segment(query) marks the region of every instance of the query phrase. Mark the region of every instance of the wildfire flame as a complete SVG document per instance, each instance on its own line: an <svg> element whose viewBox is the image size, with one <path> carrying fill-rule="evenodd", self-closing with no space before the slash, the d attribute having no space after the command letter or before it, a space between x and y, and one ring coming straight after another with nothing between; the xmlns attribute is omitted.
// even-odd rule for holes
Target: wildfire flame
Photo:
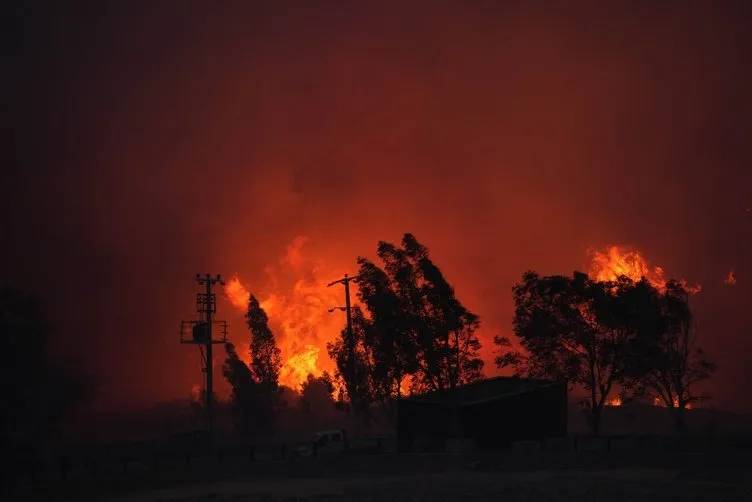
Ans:
<svg viewBox="0 0 752 502"><path fill-rule="evenodd" d="M240 281L239 277L235 275L227 282L224 288L225 295L236 308L243 310L247 309L250 298L250 293Z"/></svg>
<svg viewBox="0 0 752 502"><path fill-rule="evenodd" d="M280 373L280 384L297 389L307 379L308 373L319 377L325 370L333 374L334 364L327 355L326 344L337 337L344 322L343 317L328 313L328 308L342 304L342 290L326 287L326 282L337 275L331 271L324 273L322 263L306 256L304 246L310 241L305 236L298 236L288 245L284 254L276 263L265 268L266 281L254 291L268 316L280 350L283 364ZM241 312L246 312L250 293L239 277L235 276L225 285L224 292L229 301ZM238 354L247 359L250 355L246 352ZM241 343L241 347L249 346Z"/></svg>
<svg viewBox="0 0 752 502"><path fill-rule="evenodd" d="M281 371L280 378L281 382L294 382L299 384L306 380L307 376L311 374L317 375L321 373L318 367L319 347L312 345L306 345L304 349L290 356L287 360Z"/></svg>
<svg viewBox="0 0 752 502"><path fill-rule="evenodd" d="M610 407L618 407L622 406L623 402L622 397L617 395L609 399L605 402L605 406Z"/></svg>
<svg viewBox="0 0 752 502"><path fill-rule="evenodd" d="M666 404L661 397L655 396L653 400L653 406L665 408ZM674 397L673 400L673 408L679 408L679 402L678 398ZM686 403L685 406L686 409L692 409L693 407L692 403Z"/></svg>
<svg viewBox="0 0 752 502"><path fill-rule="evenodd" d="M601 251L591 251L591 262L588 273L593 278L598 281L612 281L621 276L625 276L635 281L639 281L644 277L648 282L660 291L664 291L668 282L663 268L659 266L651 266L638 250L628 250L620 246L612 245ZM700 285L691 285L682 279L680 283L691 294L699 293L701 289Z"/></svg>

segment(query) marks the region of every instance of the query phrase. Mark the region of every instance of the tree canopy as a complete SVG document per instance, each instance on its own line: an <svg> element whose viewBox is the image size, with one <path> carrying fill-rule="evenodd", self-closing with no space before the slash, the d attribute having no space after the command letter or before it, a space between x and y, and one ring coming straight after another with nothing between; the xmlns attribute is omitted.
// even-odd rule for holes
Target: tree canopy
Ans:
<svg viewBox="0 0 752 502"><path fill-rule="evenodd" d="M223 368L224 375L232 387L232 403L236 416L236 426L244 432L250 432L254 426L266 429L272 428L274 415L279 404L279 388L278 381L281 364L281 356L272 332L268 325L268 317L255 296L251 295L245 317L250 337L249 349L250 361L249 365L240 359L234 345L229 343L225 346L227 355Z"/></svg>
<svg viewBox="0 0 752 502"><path fill-rule="evenodd" d="M480 378L483 362L478 355L480 343L476 335L480 322L478 316L467 309L456 296L453 288L430 258L428 250L410 233L404 235L400 247L384 241L378 243L377 254L383 266L363 257L358 258L359 270L357 277L358 295L363 311L355 308L353 318L353 343L347 343L345 329L340 340L330 345L330 355L337 361L339 377L354 379L344 384L349 393L360 389L361 398L385 401L402 393L408 380L413 391L445 390ZM357 364L363 371L353 371L344 366L348 364Z"/></svg>
<svg viewBox="0 0 752 502"><path fill-rule="evenodd" d="M251 431L257 417L255 411L258 399L258 389L250 369L238 356L235 346L231 343L226 343L225 348L227 356L223 365L223 373L232 388L231 401L232 407L235 417L235 426L237 430L246 433Z"/></svg>
<svg viewBox="0 0 752 502"><path fill-rule="evenodd" d="M588 394L585 404L593 432L599 433L602 410L615 386L638 396L648 391L655 393L668 407L683 410L695 397L691 390L694 384L710 375L713 366L699 352L691 350L691 317L686 290L677 281L669 281L664 292L643 279L636 282L624 276L612 281L596 281L577 271L571 276L542 276L530 271L513 288L515 307L513 330L525 352L514 351L508 338L497 337L495 341L502 351L495 361L499 367L512 366L520 374L566 381L585 389Z"/></svg>
<svg viewBox="0 0 752 502"><path fill-rule="evenodd" d="M0 367L0 407L3 411L0 415L0 441L5 447L29 449L41 444L58 432L62 421L75 405L85 399L92 390L89 383L78 373L59 364L48 352L48 341L53 329L40 300L35 295L10 287L0 287L0 338L3 348L3 363Z"/></svg>
<svg viewBox="0 0 752 502"><path fill-rule="evenodd" d="M716 368L696 342L696 331L689 305L689 295L685 286L676 281L668 281L664 292L638 290L636 296L643 295L632 303L631 315L628 321L632 325L636 335L630 351L626 378L636 395L648 395L671 411L678 431L684 432L686 428L684 413L687 408L710 397L697 392L697 384L710 377Z"/></svg>
<svg viewBox="0 0 752 502"><path fill-rule="evenodd" d="M268 317L255 296L251 295L245 317L250 334L250 345L251 369L256 382L269 387L270 391L277 388L281 364L280 351L276 344L274 336L268 325Z"/></svg>

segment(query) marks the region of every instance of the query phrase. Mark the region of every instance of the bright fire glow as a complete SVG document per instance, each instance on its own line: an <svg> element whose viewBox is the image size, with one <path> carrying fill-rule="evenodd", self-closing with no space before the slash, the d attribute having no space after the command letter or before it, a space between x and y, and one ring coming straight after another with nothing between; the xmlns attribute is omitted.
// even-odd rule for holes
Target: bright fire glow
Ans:
<svg viewBox="0 0 752 502"><path fill-rule="evenodd" d="M621 396L617 395L609 399L605 402L605 406L610 407L618 407L622 406L623 402Z"/></svg>
<svg viewBox="0 0 752 502"><path fill-rule="evenodd" d="M621 276L625 276L637 282L643 277L652 285L660 291L664 291L668 281L665 277L664 269L659 266L652 267L638 250L628 250L620 246L612 245L601 251L591 251L591 262L588 273L593 278L598 281L612 281ZM690 294L698 293L701 289L700 285L690 285L684 280L678 280Z"/></svg>
<svg viewBox="0 0 752 502"><path fill-rule="evenodd" d="M730 271L729 271L724 281L725 284L729 286L733 286L737 283L736 279L735 274L733 270L732 270Z"/></svg>
<svg viewBox="0 0 752 502"><path fill-rule="evenodd" d="M326 343L336 339L345 321L341 312L327 313L330 307L341 305L344 301L342 287L327 288L326 284L341 273L324 269L322 263L307 257L304 246L309 242L305 236L295 237L288 246L283 256L275 263L265 268L266 278L258 288L252 288L269 318L271 327L281 352L283 364L280 374L280 384L297 389L307 379L308 373L319 377L323 371L334 372L334 363L327 355ZM241 312L245 313L250 292L238 277L234 277L225 285L225 293L229 301ZM233 330L232 337L239 341L248 334L246 330ZM247 350L241 351L240 347L248 347L247 343L237 343L241 358L250 358Z"/></svg>
<svg viewBox="0 0 752 502"><path fill-rule="evenodd" d="M320 349L313 345L306 345L302 350L290 356L285 363L281 371L280 378L281 382L289 382L298 384L306 380L309 374L319 375L321 372L317 365Z"/></svg>
<svg viewBox="0 0 752 502"><path fill-rule="evenodd" d="M653 400L653 405L657 407L666 407L666 405L663 399L657 396L655 396ZM673 405L674 409L679 407L679 403L678 398L674 397L673 400ZM692 403L686 403L685 405L685 409L691 409L693 408Z"/></svg>

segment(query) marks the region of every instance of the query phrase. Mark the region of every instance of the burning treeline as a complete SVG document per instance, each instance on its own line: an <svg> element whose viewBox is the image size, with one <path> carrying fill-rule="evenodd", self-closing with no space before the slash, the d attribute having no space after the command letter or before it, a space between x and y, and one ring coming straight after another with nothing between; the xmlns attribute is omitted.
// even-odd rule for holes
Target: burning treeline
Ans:
<svg viewBox="0 0 752 502"><path fill-rule="evenodd" d="M445 389L481 378L484 363L479 356L479 317L464 307L424 246L408 233L399 246L381 241L377 250L379 262L358 258L357 298L353 313L353 334L347 335L343 317L327 313L330 307L342 305L341 290L326 288L321 264L303 256L304 237L295 238L279 265L299 273L284 289L273 277L259 295L259 307L266 313L282 356L278 383L297 390L311 376L318 377L324 374L335 377L341 399L352 405L387 400L408 392ZM695 349L688 297L699 292L700 286L666 278L663 268L652 265L636 250L613 246L592 253L587 275L542 277L527 273L515 287L515 340L496 337L500 355L496 360L497 368L511 367L523 376L563 379L590 392L586 406L596 418L604 406L621 406L625 389L647 398L656 405L683 410L692 407L701 397L694 392L695 384L711 374L713 366ZM238 310L245 313L252 293L237 275L225 287L225 295ZM685 351L684 372L665 386L659 382L677 371L669 365L678 355L669 351ZM637 312L651 312L650 331L638 326ZM588 345L599 353L619 347L619 357L604 353L587 361ZM641 351L641 366L621 353ZM240 344L239 357L249 363L248 343ZM594 375L584 370L589 364L597 369ZM266 271L273 276L279 272L272 266Z"/></svg>
<svg viewBox="0 0 752 502"><path fill-rule="evenodd" d="M410 234L405 234L399 246L381 241L377 248L378 262L358 257L358 274L351 280L357 283L357 304L350 310L344 309L351 323L342 329L342 320L335 324L339 333L324 339L317 330L320 318L342 303L339 293L324 296L323 283L314 283L315 273L307 280L294 281L291 294L273 292L259 300L236 279L227 283L226 294L238 308L246 308L245 319L250 332L250 352L242 360L233 344L228 344L223 371L232 388L232 397L239 424L246 429L260 409L269 408L279 384L299 386L303 400L314 383L328 387L330 396L336 390L340 404L361 416L369 414L372 404L388 402L408 391L415 392L450 389L481 378L483 362L478 355L480 344L477 333L480 318L462 305L441 271L432 261L426 248ZM253 348L269 341L270 325L282 328L277 349L260 352ZM302 263L300 248L305 240L300 239L288 249L288 257L282 262ZM277 372L273 380L259 373L258 367L275 367ZM272 362L268 355L282 354L281 360ZM323 343L329 359L321 358ZM346 280L329 282L328 287L342 282ZM269 425L267 414L260 418ZM326 369L326 363L334 367L332 371ZM273 397L256 402L262 396Z"/></svg>
<svg viewBox="0 0 752 502"><path fill-rule="evenodd" d="M694 325L688 298L701 289L682 280L665 279L662 267L651 267L637 251L627 251L613 245L604 251L592 253L592 263L588 274L576 272L570 276L542 276L528 271L514 287L515 314L513 323L517 344L504 337L496 337L496 343L502 348L497 360L497 366L513 368L520 375L561 380L586 391L582 404L593 432L599 432L603 407L620 407L626 398L647 398L655 404L670 409L679 430L685 430L684 411L708 397L698 393L697 384L711 375L715 368L696 345Z"/></svg>
<svg viewBox="0 0 752 502"><path fill-rule="evenodd" d="M323 264L304 255L304 247L309 239L299 235L290 243L281 259L276 263L266 267L266 281L254 292L258 297L261 307L269 317L270 324L281 352L283 364L279 376L280 383L297 391L310 374L319 377L325 370L333 374L334 364L326 355L326 346L336 338L341 328L342 318L328 312L329 308L342 303L341 292L325 287L326 280L334 273L323 268ZM241 313L246 313L251 292L236 274L225 285L224 293L233 306ZM248 352L249 343L245 341L238 344L241 357L247 362L250 356Z"/></svg>
<svg viewBox="0 0 752 502"><path fill-rule="evenodd" d="M623 276L636 282L644 278L659 291L665 291L668 283L663 267L658 266L651 266L638 250L631 250L615 245L602 250L591 251L591 262L588 273L595 281L614 281ZM700 293L701 285L689 285L686 280L682 279L677 281L691 294Z"/></svg>
<svg viewBox="0 0 752 502"><path fill-rule="evenodd" d="M309 327L314 326L311 322L311 316L299 317L299 305L288 307L286 297L273 295L260 302L261 308L267 313L277 326L282 327L281 335L278 339L284 362L280 374L280 383L295 389L303 383L309 374L320 376L321 370L318 363L320 347L310 343L307 336ZM251 294L236 275L226 285L225 292L234 306L245 313ZM244 350L243 358L247 363L250 359L250 353Z"/></svg>

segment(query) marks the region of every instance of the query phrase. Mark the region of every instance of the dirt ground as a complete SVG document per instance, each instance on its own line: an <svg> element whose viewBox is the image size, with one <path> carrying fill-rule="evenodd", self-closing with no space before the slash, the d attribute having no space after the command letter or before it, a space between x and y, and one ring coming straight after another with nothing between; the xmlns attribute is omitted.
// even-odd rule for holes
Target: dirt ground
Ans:
<svg viewBox="0 0 752 502"><path fill-rule="evenodd" d="M616 438L580 438L575 452L570 439L547 443L545 449L526 443L497 451L472 451L458 454L438 453L374 453L350 452L312 457L284 456L276 449L249 456L247 451L208 451L188 458L181 455L156 455L156 451L143 450L141 456L126 458L114 451L110 456L89 457L80 455L69 459L70 467L64 477L50 464L48 469L19 480L9 499L0 495L0 500L169 501L426 501L470 500L531 501L682 501L752 501L752 448L736 446L742 441L708 443L701 441L676 442L655 437L642 439Z"/></svg>
<svg viewBox="0 0 752 502"><path fill-rule="evenodd" d="M376 478L311 478L260 480L238 480L157 490L113 499L124 502L163 501L436 501L464 500L477 501L493 500L502 501L671 501L752 501L752 471L740 472L725 479L692 479L679 471L661 470L614 469L610 470L558 470L508 473L490 472L456 472L436 474L417 474Z"/></svg>

